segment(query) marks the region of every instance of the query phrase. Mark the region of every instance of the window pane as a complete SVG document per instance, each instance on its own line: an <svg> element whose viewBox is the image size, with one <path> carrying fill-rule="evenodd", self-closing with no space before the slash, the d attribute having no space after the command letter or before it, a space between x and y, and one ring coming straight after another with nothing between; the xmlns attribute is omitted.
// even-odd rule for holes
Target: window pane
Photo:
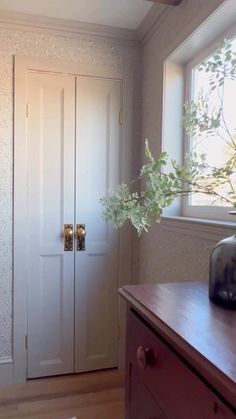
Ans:
<svg viewBox="0 0 236 419"><path fill-rule="evenodd" d="M191 150L196 152L198 155L205 154L207 163L211 166L218 167L222 167L229 159L233 154L233 150L227 142L229 140L229 136L227 130L234 134L236 141L236 119L235 114L236 92L236 80L225 80L225 83L223 87L215 90L209 94L210 90L210 84L212 73L204 70L200 71L199 66L192 71L192 98L196 103L200 96L206 97L207 99L208 110L210 114L215 112L222 106L223 112L221 120L221 126L214 135L208 135L206 134L200 138L194 137L190 139L190 146ZM228 205L218 201L215 202L215 198L202 194L195 194L190 199L190 205L207 206L209 205L224 206ZM227 191L226 186L222 185L218 190L219 193L223 194ZM236 37L232 42L233 51L236 52ZM203 62L206 62L211 59L213 55ZM236 178L232 180L236 182Z"/></svg>

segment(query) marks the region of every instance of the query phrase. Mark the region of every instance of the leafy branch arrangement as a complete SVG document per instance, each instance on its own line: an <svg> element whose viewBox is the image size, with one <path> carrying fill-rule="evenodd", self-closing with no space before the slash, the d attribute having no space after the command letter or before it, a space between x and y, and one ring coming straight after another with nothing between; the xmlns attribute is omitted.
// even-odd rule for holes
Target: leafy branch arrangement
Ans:
<svg viewBox="0 0 236 419"><path fill-rule="evenodd" d="M114 226L119 228L129 219L140 235L143 230L148 231L148 227L154 219L158 224L161 220L163 209L171 204L176 197L200 193L214 197L214 203L222 202L228 206L236 207L236 128L228 126L224 112L224 101L225 87L228 80L236 81L236 54L233 50L231 41L225 40L213 56L209 58L197 67L198 71L208 73L210 84L209 91L199 93L197 100L184 105L185 114L183 118L182 124L187 133L198 143L210 136L220 138L227 149L227 158L222 166L211 166L207 161L206 154L194 150L186 155L184 165L178 164L175 160L171 160L171 169L168 173L164 169L169 159L167 153L163 151L157 159L151 153L147 139L145 145L145 155L147 162L141 169L139 177L128 184L120 184L116 191L101 199L104 218L111 221Z"/></svg>

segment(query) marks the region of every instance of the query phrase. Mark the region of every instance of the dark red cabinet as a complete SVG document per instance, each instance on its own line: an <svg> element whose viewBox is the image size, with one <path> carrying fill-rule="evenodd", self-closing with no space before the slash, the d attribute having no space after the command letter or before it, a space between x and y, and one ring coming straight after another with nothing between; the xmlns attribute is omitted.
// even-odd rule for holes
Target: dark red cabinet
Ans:
<svg viewBox="0 0 236 419"><path fill-rule="evenodd" d="M143 300L141 304L124 290L120 292L129 300L127 316L126 359L126 419L236 419L236 398L232 397L236 392L235 382L228 381L226 376L226 384L233 386L222 393L222 386L218 387L216 376L212 381L207 372L205 375L201 356L198 352L193 361L186 355L183 349L186 342L181 343L180 336L176 336L163 327L163 318L160 324L162 328L158 327L159 323L155 321L155 316L147 310ZM236 365L236 359L232 359L232 365ZM232 314L231 324L234 320L234 314ZM215 374L221 374L216 368ZM187 316L186 323L183 327L187 327Z"/></svg>
<svg viewBox="0 0 236 419"><path fill-rule="evenodd" d="M146 387L141 378L134 368L131 372L129 384L130 386L129 392L128 413L128 417L138 419L167 419L164 413L158 404L157 400L155 399Z"/></svg>

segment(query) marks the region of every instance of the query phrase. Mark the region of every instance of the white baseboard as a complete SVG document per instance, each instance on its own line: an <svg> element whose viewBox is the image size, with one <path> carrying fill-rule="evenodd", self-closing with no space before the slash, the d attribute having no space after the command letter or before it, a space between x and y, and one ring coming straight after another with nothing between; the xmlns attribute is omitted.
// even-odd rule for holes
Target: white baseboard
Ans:
<svg viewBox="0 0 236 419"><path fill-rule="evenodd" d="M0 385L8 385L13 384L13 359L9 357L6 358L1 358L0 361Z"/></svg>

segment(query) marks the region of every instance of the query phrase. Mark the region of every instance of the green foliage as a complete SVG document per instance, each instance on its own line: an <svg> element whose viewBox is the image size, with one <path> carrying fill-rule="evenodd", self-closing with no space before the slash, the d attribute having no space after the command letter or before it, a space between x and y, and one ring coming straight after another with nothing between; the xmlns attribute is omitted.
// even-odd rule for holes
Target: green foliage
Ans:
<svg viewBox="0 0 236 419"><path fill-rule="evenodd" d="M223 99L222 90L227 79L236 80L236 56L229 41L225 40L224 44L220 46L214 55L200 65L197 69L210 74L210 87L209 92L200 92L198 99L184 105L185 113L182 124L188 134L200 140L207 135L222 135L222 130L226 133L225 142L230 149L229 159L223 167L212 167L207 163L205 154L189 153L185 156L185 165L180 165L175 161L171 160L171 170L167 173L164 168L168 163L168 156L166 152L162 152L156 159L149 148L148 139L145 143L145 155L147 162L141 168L139 177L133 180L129 185L125 184L119 185L116 191L101 199L104 210L103 214L106 220L110 220L115 227L119 228L129 219L140 235L143 230L147 231L153 220L158 223L161 221L163 209L171 204L176 197L198 193L202 193L214 197L214 202L221 201L236 208L236 135L227 127L223 113ZM211 109L209 97L217 91L220 99L218 107Z"/></svg>

